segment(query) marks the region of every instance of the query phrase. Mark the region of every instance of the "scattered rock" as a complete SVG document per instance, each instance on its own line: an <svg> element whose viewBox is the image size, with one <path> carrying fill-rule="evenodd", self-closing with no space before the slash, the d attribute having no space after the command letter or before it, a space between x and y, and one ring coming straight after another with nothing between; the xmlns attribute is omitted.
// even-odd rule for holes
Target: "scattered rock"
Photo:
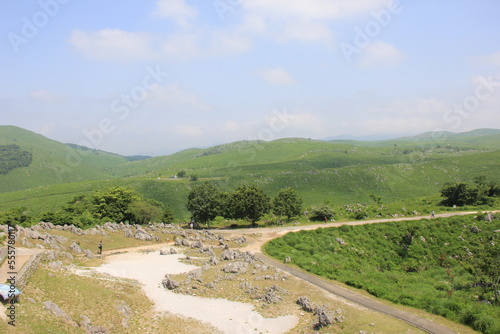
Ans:
<svg viewBox="0 0 500 334"><path fill-rule="evenodd" d="M55 315L60 318L61 318L67 323L74 326L77 326L76 322L72 320L70 316L56 305L56 304L51 301L45 301L47 302L43 302L44 308L50 311Z"/></svg>
<svg viewBox="0 0 500 334"><path fill-rule="evenodd" d="M214 266L218 264L219 262L216 256L212 256L208 262L210 265Z"/></svg>
<svg viewBox="0 0 500 334"><path fill-rule="evenodd" d="M245 236L241 236L241 237L236 238L235 237L234 242L240 245L245 244L247 242L247 238L246 240Z"/></svg>
<svg viewBox="0 0 500 334"><path fill-rule="evenodd" d="M169 275L165 275L165 277L162 281L162 284L166 289L171 290L175 289L179 287L179 283L172 279L171 278Z"/></svg>
<svg viewBox="0 0 500 334"><path fill-rule="evenodd" d="M134 236L136 239L146 241L150 241L154 239L152 235L148 233L144 230L142 228L138 228Z"/></svg>
<svg viewBox="0 0 500 334"><path fill-rule="evenodd" d="M51 269L57 270L61 268L62 268L62 261L53 261L48 264Z"/></svg>
<svg viewBox="0 0 500 334"><path fill-rule="evenodd" d="M224 250L221 255L220 258L222 260L231 261L235 259L235 252L231 250Z"/></svg>
<svg viewBox="0 0 500 334"><path fill-rule="evenodd" d="M314 312L318 317L317 323L314 324L314 329L318 330L329 325L333 323L333 319L331 313L327 311L327 310L324 306L322 307L317 307Z"/></svg>
<svg viewBox="0 0 500 334"><path fill-rule="evenodd" d="M340 244L339 245L343 246L347 244L346 243L342 238L337 238L334 240L338 241L336 242Z"/></svg>
<svg viewBox="0 0 500 334"><path fill-rule="evenodd" d="M308 297L302 296L298 298L298 299L296 302L304 311L309 312L314 312L314 306Z"/></svg>
<svg viewBox="0 0 500 334"><path fill-rule="evenodd" d="M203 243L199 240L197 240L195 241L191 244L192 249L193 248L198 248L202 249L204 247Z"/></svg>
<svg viewBox="0 0 500 334"><path fill-rule="evenodd" d="M83 251L86 257L89 258L93 258L94 256L91 250L87 249L86 249Z"/></svg>
<svg viewBox="0 0 500 334"><path fill-rule="evenodd" d="M33 247L34 245L25 238L24 237L21 241L21 245L24 247Z"/></svg>
<svg viewBox="0 0 500 334"><path fill-rule="evenodd" d="M202 268L198 268L193 270L188 273L188 276L193 279L201 279L203 272Z"/></svg>
<svg viewBox="0 0 500 334"><path fill-rule="evenodd" d="M88 334L107 334L108 332L105 327L97 326L93 326L91 321L87 316L83 315L81 316L83 320L79 323L79 326L85 330Z"/></svg>
<svg viewBox="0 0 500 334"><path fill-rule="evenodd" d="M126 229L125 232L125 237L128 237L131 238L135 236L133 235L130 229Z"/></svg>
<svg viewBox="0 0 500 334"><path fill-rule="evenodd" d="M272 286L268 288L262 296L261 299L265 301L266 303L270 304L275 303L279 303L282 299L280 295L277 293L284 293L288 292L286 290L281 288L276 285L272 285Z"/></svg>
<svg viewBox="0 0 500 334"><path fill-rule="evenodd" d="M129 327L128 322L130 319L130 318L134 316L134 312L130 307L125 301L122 301L120 304L116 305L116 310L123 315L122 322L122 324L124 328L128 328Z"/></svg>
<svg viewBox="0 0 500 334"><path fill-rule="evenodd" d="M248 264L244 262L229 262L222 270L227 273L243 274L247 272L248 268Z"/></svg>
<svg viewBox="0 0 500 334"><path fill-rule="evenodd" d="M70 249L71 250L76 253L82 253L82 250L79 244L74 241L73 242L69 247Z"/></svg>
<svg viewBox="0 0 500 334"><path fill-rule="evenodd" d="M476 234L480 232L481 232L481 228L480 230L476 225L474 225L470 227L470 231L473 233L477 233Z"/></svg>

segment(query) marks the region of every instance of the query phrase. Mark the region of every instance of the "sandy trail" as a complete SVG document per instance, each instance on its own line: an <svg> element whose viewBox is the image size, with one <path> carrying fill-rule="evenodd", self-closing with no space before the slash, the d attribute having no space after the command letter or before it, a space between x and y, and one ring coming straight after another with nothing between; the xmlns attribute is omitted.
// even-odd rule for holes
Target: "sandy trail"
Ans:
<svg viewBox="0 0 500 334"><path fill-rule="evenodd" d="M135 252L113 255L107 257L108 262L100 267L94 269L99 272L109 274L116 277L134 279L143 284L143 288L146 294L154 303L157 312L167 312L193 318L210 324L224 333L232 334L241 333L265 333L274 334L285 333L297 325L298 321L297 317L293 315L284 316L276 318L265 318L255 311L253 305L239 302L235 302L222 299L213 299L194 296L176 294L163 288L161 282L166 274L178 274L188 272L199 267L182 263L178 260L185 256L181 254L169 255L159 255L158 251L148 253Z"/></svg>

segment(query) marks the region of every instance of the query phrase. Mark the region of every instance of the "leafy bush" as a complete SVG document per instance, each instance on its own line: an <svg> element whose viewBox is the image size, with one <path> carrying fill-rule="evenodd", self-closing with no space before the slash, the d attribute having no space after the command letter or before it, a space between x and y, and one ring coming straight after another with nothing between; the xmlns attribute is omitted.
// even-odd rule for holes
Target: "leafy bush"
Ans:
<svg viewBox="0 0 500 334"><path fill-rule="evenodd" d="M334 210L327 204L325 203L314 207L310 210L310 216L312 220L321 221L325 221L331 219L335 214Z"/></svg>

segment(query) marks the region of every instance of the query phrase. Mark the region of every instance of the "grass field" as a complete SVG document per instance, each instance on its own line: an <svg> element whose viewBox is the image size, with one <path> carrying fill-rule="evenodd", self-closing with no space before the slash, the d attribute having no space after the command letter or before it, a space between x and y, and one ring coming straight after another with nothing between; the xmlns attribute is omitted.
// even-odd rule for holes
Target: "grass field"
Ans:
<svg viewBox="0 0 500 334"><path fill-rule="evenodd" d="M384 205L399 202L412 201L423 197L435 198L444 182L469 181L482 174L490 181L500 182L500 131L484 129L461 134L424 134L420 136L375 142L334 141L328 142L303 139L283 139L270 142L256 141L237 142L204 149L190 149L166 156L131 162L124 157L100 151L74 149L31 132L13 127L0 126L0 145L14 143L33 153L32 166L13 170L5 175L0 175L0 211L22 206L35 215L45 211L57 209L77 195L91 194L95 189L114 186L124 186L133 188L148 198L152 198L172 207L177 220L189 219L189 214L185 207L187 196L194 182L189 181L189 176L196 175L200 180L209 180L228 193L244 183L260 186L271 198L283 187L294 187L304 200L304 209L326 201L335 206L359 203L371 204L370 194L380 197ZM180 171L186 171L187 178L182 179L170 179Z"/></svg>

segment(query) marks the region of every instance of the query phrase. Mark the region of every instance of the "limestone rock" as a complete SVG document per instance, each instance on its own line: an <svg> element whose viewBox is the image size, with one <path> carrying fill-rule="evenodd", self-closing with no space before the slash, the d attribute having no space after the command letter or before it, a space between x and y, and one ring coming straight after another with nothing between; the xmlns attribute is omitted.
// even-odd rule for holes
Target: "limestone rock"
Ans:
<svg viewBox="0 0 500 334"><path fill-rule="evenodd" d="M165 277L162 281L162 285L167 289L171 290L175 289L179 287L179 283L172 279L171 278L169 275L165 275Z"/></svg>
<svg viewBox="0 0 500 334"><path fill-rule="evenodd" d="M74 326L78 326L77 325L66 312L59 308L60 307L51 301L45 301L47 302L43 302L44 308L50 311L55 315L60 318L61 318L67 323Z"/></svg>

